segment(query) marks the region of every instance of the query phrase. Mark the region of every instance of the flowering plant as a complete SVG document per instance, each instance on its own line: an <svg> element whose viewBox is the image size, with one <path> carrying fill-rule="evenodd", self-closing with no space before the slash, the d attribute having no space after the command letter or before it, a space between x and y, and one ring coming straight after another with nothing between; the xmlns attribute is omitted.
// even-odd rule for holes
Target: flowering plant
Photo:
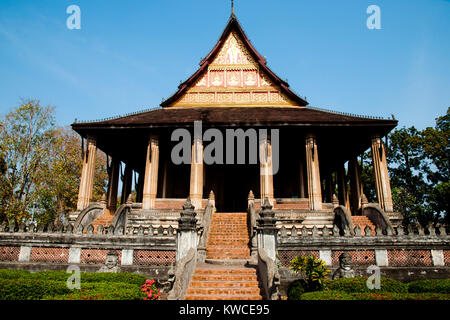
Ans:
<svg viewBox="0 0 450 320"><path fill-rule="evenodd" d="M155 281L156 280L151 280L147 279L145 282L145 284L141 286L141 290L148 296L143 299L145 300L155 300L159 299L160 295L160 290L156 288Z"/></svg>
<svg viewBox="0 0 450 320"><path fill-rule="evenodd" d="M290 262L290 268L296 273L305 273L308 289L310 291L322 290L324 282L330 270L325 267L325 262L320 259L316 259L314 255L310 255L308 256L297 256L293 258Z"/></svg>

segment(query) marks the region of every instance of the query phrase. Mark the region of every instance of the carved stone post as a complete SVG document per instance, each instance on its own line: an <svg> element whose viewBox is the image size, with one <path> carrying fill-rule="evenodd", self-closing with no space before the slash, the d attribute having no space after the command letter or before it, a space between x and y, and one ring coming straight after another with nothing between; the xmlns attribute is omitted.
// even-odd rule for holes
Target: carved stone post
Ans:
<svg viewBox="0 0 450 320"><path fill-rule="evenodd" d="M257 230L258 248L264 248L269 258L275 261L276 259L276 251L277 233L275 213L272 209L273 207L266 196L259 215L260 216L257 220Z"/></svg>
<svg viewBox="0 0 450 320"><path fill-rule="evenodd" d="M393 212L393 207L391 190L387 164L386 157L386 153L384 145L380 137L376 136L372 138L372 155L374 171L376 192L378 201L380 206L384 211L389 212Z"/></svg>
<svg viewBox="0 0 450 320"><path fill-rule="evenodd" d="M185 205L183 205L183 210L180 214L180 218L178 219L177 242L176 261L180 260L187 255L188 251L192 248L196 250L198 245L197 224L196 214L194 210L195 209L191 202L190 198L188 197Z"/></svg>
<svg viewBox="0 0 450 320"><path fill-rule="evenodd" d="M308 135L306 139L306 153L307 173L309 205L310 210L322 210L322 202L321 187L320 178L319 163L317 146L316 139L314 135Z"/></svg>
<svg viewBox="0 0 450 320"><path fill-rule="evenodd" d="M96 153L97 150L96 145L96 141L94 137L88 136L88 144L86 152L83 149L83 162L79 191L77 206L77 211L81 211L88 206L92 196L92 192L93 188L95 171Z"/></svg>
<svg viewBox="0 0 450 320"><path fill-rule="evenodd" d="M150 209L154 208L156 198L157 190L158 174L159 152L159 143L158 136L152 134L150 137L147 149L146 163L144 181L143 189L142 208L145 209Z"/></svg>
<svg viewBox="0 0 450 320"><path fill-rule="evenodd" d="M202 137L194 134L194 138L192 146L191 160L190 183L190 196L193 206L197 209L202 209L203 188L203 184L204 180L203 175L204 172L203 167L203 148Z"/></svg>
<svg viewBox="0 0 450 320"><path fill-rule="evenodd" d="M267 197L269 202L272 204L274 203L273 177L272 148L270 137L266 132L260 132L259 142L260 162L260 197L261 201Z"/></svg>

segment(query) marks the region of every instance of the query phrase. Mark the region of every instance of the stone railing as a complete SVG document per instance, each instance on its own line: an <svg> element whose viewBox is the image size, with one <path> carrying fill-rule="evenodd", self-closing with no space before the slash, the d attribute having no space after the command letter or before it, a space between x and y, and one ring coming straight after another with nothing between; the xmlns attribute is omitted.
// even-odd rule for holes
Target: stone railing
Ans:
<svg viewBox="0 0 450 320"><path fill-rule="evenodd" d="M254 196L252 192L250 192L248 199L247 220L249 236L250 239L249 244L251 256L252 261L257 262L257 221L258 215L257 211L255 207L255 200Z"/></svg>
<svg viewBox="0 0 450 320"><path fill-rule="evenodd" d="M366 271L369 266L376 266L380 268L383 276L392 278L402 281L410 281L416 279L439 278L450 278L450 236L444 226L424 228L411 225L407 228L386 228L385 232L378 226L374 232L367 226L363 231L357 225L353 230L355 235L351 235L348 229L344 235L340 235L338 226L331 228L327 226L308 228L290 228L282 227L278 230L277 245L277 252L279 261L280 283L280 296L285 296L288 285L298 277L289 269L291 260L296 256L307 256L312 255L325 262L326 267L333 271L339 267L339 257L345 252L349 254L352 259L355 269L355 275L359 277L371 275Z"/></svg>
<svg viewBox="0 0 450 320"><path fill-rule="evenodd" d="M215 208L213 202L209 202L205 209L203 216L202 223L202 232L199 243L198 248L198 258L200 262L204 262L206 258L206 247L208 239L210 229L210 225L212 220L212 215L214 211Z"/></svg>
<svg viewBox="0 0 450 320"><path fill-rule="evenodd" d="M401 227L393 227L387 226L385 230L382 230L378 225L376 228L374 234L369 226L367 226L362 230L358 225L351 230L350 228L345 228L343 236L339 229L335 224L332 229L331 229L326 226L320 227L315 226L311 228L304 227L298 229L294 226L290 228L283 226L279 229L278 235L281 242L286 241L297 241L297 238L311 237L315 238L322 237L320 238L333 237L359 237L390 236L401 237L405 236L410 237L422 236L431 237L448 237L447 231L445 226L437 226L439 227L429 226L425 229L419 224L410 224L407 228Z"/></svg>
<svg viewBox="0 0 450 320"><path fill-rule="evenodd" d="M261 280L264 293L266 300L279 300L279 293L278 288L280 284L280 276L274 260L268 257L267 254L263 248L258 248L258 272Z"/></svg>
<svg viewBox="0 0 450 320"><path fill-rule="evenodd" d="M85 228L80 225L75 229L72 225L56 227L52 225L47 226L29 227L22 225L17 226L13 224L8 225L2 224L0 228L0 268L13 268L34 270L65 269L70 265L78 265L82 271L96 272L105 262L107 254L112 251L118 255L120 267L124 272L133 272L144 273L159 279L164 280L170 267L175 264L176 248L175 228L170 227L159 226L158 228L144 227L131 228L127 230L122 227L103 226L99 225L95 234L92 224Z"/></svg>
<svg viewBox="0 0 450 320"><path fill-rule="evenodd" d="M9 224L4 223L0 225L0 233L12 234L16 233L21 234L45 234L72 235L70 234L79 235L127 235L134 236L132 235L143 236L162 236L175 237L177 230L170 225L166 226L158 225L160 226L131 226L125 227L122 225L115 227L112 225L98 225L94 233L94 226L91 224L85 227L80 224L75 228L73 224L55 226L53 223L47 225L31 226L31 227L24 224L16 225L15 223Z"/></svg>
<svg viewBox="0 0 450 320"><path fill-rule="evenodd" d="M197 262L197 252L195 248L191 248L184 257L177 261L175 268L174 277L174 281L173 286L170 291L168 296L168 300L183 300L187 290L196 266Z"/></svg>

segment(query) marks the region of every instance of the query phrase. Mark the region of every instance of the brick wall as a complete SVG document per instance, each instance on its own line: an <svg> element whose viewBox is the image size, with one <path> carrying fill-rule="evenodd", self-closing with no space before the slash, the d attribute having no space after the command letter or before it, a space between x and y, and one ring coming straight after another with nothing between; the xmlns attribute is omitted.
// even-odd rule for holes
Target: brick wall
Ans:
<svg viewBox="0 0 450 320"><path fill-rule="evenodd" d="M120 265L129 269L134 267L168 267L175 263L176 241L176 235L170 227L165 228L161 227L158 233L140 234L136 233L124 235L119 233L113 234L104 233L100 234L87 233L82 230L73 231L73 230L42 232L23 231L15 232L0 232L0 261L4 267L9 263L15 267L21 268L30 265L37 266L41 269L54 269L59 265L63 268L70 264L75 264L92 268L99 268L105 263L107 254L112 251L117 253Z"/></svg>
<svg viewBox="0 0 450 320"><path fill-rule="evenodd" d="M31 253L29 259L30 262L35 262L56 263L67 263L69 255L69 248L51 247L37 247L31 247Z"/></svg>
<svg viewBox="0 0 450 320"><path fill-rule="evenodd" d="M20 250L20 246L0 246L0 261L18 261Z"/></svg>

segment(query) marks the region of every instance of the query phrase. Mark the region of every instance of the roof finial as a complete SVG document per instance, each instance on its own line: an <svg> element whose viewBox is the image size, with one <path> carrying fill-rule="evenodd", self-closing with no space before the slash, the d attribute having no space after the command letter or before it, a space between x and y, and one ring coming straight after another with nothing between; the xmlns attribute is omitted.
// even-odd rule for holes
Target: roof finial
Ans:
<svg viewBox="0 0 450 320"><path fill-rule="evenodd" d="M234 14L234 0L231 0L231 13Z"/></svg>

